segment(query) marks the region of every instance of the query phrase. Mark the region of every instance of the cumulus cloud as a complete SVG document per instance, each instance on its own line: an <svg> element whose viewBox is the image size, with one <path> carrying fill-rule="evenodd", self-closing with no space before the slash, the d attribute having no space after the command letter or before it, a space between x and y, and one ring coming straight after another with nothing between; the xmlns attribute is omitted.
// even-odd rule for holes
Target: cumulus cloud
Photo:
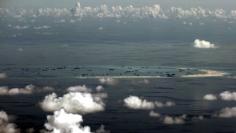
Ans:
<svg viewBox="0 0 236 133"><path fill-rule="evenodd" d="M221 93L217 95L211 94L207 94L202 98L205 100L217 100L217 98L218 98L225 101L236 101L236 92L226 91L222 92Z"/></svg>
<svg viewBox="0 0 236 133"><path fill-rule="evenodd" d="M26 133L35 133L35 129L33 128L28 128L27 130L26 128Z"/></svg>
<svg viewBox="0 0 236 133"><path fill-rule="evenodd" d="M189 9L185 9L177 7L171 7L169 15L170 13L171 17L172 15L176 15L177 18L185 18L194 17L199 18L214 17L219 19L230 18L231 18L230 16L230 12L227 14L225 10L221 9L209 10L211 9L205 9L201 7L196 7L198 8L193 7Z"/></svg>
<svg viewBox="0 0 236 133"><path fill-rule="evenodd" d="M211 43L208 41L196 39L194 42L194 47L197 48L207 49L212 48L216 48L215 44Z"/></svg>
<svg viewBox="0 0 236 133"><path fill-rule="evenodd" d="M2 111L0 111L0 133L19 133L20 132L19 129L17 129L16 125L14 123L10 123L9 121L9 117L6 112Z"/></svg>
<svg viewBox="0 0 236 133"><path fill-rule="evenodd" d="M90 16L102 18L118 18L116 19L123 17L134 17L141 18L146 17L157 18L165 18L165 16L162 12L160 5L156 4L155 4L152 6L135 7L132 5L126 6L122 6L118 5L110 7L109 6L104 4L97 7L92 7L88 6L86 7L82 7L80 3L78 2L75 7L71 10L72 15L74 16L81 17Z"/></svg>
<svg viewBox="0 0 236 133"><path fill-rule="evenodd" d="M48 111L55 111L61 109L63 109L71 113L79 113L83 114L96 112L105 110L104 109L105 105L103 101L103 98L98 95L93 95L90 93L74 92L70 92L60 97L56 97L58 96L54 93L51 94L46 96L42 102L40 104L43 110Z"/></svg>
<svg viewBox="0 0 236 133"><path fill-rule="evenodd" d="M83 86L79 85L77 86L72 86L67 89L67 91L72 92L91 92L92 90L85 85L81 85Z"/></svg>
<svg viewBox="0 0 236 133"><path fill-rule="evenodd" d="M231 101L233 100L236 101L236 92L225 91L221 93L220 93L219 97L220 96L222 100Z"/></svg>
<svg viewBox="0 0 236 133"><path fill-rule="evenodd" d="M99 82L102 84L114 85L118 83L118 81L117 80L110 77L102 77L104 78L99 78Z"/></svg>
<svg viewBox="0 0 236 133"><path fill-rule="evenodd" d="M55 111L53 115L51 115L47 116L47 123L45 123L45 128L46 128L48 133L91 133L91 130L89 126L84 126L84 128L81 124L83 121L83 119L81 115L77 114L66 113L64 109L60 109L59 111Z"/></svg>
<svg viewBox="0 0 236 133"><path fill-rule="evenodd" d="M142 99L136 96L130 96L126 98L125 97L124 102L126 107L133 109L154 109L155 107L155 106L154 102L147 101L146 99Z"/></svg>
<svg viewBox="0 0 236 133"><path fill-rule="evenodd" d="M70 10L66 8L41 8L37 10L36 13L33 11L33 15L36 17L41 16L52 16L56 17L65 16L71 15Z"/></svg>
<svg viewBox="0 0 236 133"><path fill-rule="evenodd" d="M150 117L160 117L161 116L158 112L150 111L149 114Z"/></svg>
<svg viewBox="0 0 236 133"><path fill-rule="evenodd" d="M147 79L143 79L141 80L133 80L132 82L135 84L149 84L151 82Z"/></svg>
<svg viewBox="0 0 236 133"><path fill-rule="evenodd" d="M96 86L95 90L93 92L93 89L89 88L85 85L80 85L76 86L72 86L67 89L68 92L82 92L93 93L92 95L95 97L106 98L108 97L107 93L104 92L104 87L100 85Z"/></svg>
<svg viewBox="0 0 236 133"><path fill-rule="evenodd" d="M184 118L185 120L185 116L176 117L166 116L165 116L163 120L163 123L166 124L170 125L177 124L184 124L185 122Z"/></svg>
<svg viewBox="0 0 236 133"><path fill-rule="evenodd" d="M105 131L105 126L103 125L101 125L100 128L95 131L95 133L110 133L110 131L106 130Z"/></svg>
<svg viewBox="0 0 236 133"><path fill-rule="evenodd" d="M236 92L225 91L220 93L217 96L212 94L208 94L204 96L204 99L207 100L215 100L219 98L220 100L227 101L235 101L236 99ZM236 107L226 107L222 109L213 116L217 116L215 117L229 118L236 117Z"/></svg>
<svg viewBox="0 0 236 133"><path fill-rule="evenodd" d="M0 79L4 79L7 78L7 74L5 73L0 73Z"/></svg>
<svg viewBox="0 0 236 133"><path fill-rule="evenodd" d="M143 82L145 84L149 84L150 83L148 79L144 79Z"/></svg>
<svg viewBox="0 0 236 133"><path fill-rule="evenodd" d="M54 90L53 88L49 87L44 87L40 88L33 85L27 85L23 88L13 88L3 87L5 86L1 87L0 88L0 95L13 95L28 94L36 93L45 92L49 92Z"/></svg>
<svg viewBox="0 0 236 133"><path fill-rule="evenodd" d="M34 18L43 16L52 17L61 17L66 16L82 18L86 17L107 18L114 18L118 19L123 18L138 18L142 19L146 18L163 19L180 19L195 18L197 19L210 17L208 18L225 19L223 20L230 19L235 19L236 17L236 12L235 10L231 10L217 9L208 9L200 7L193 7L185 9L186 8L177 7L163 8L158 4L154 4L150 6L145 5L137 7L133 5L124 6L118 5L111 6L103 4L95 7L91 6L83 6L78 1L73 9L65 8L51 8L29 9L21 9L15 10L4 8L0 8L0 15L3 16L9 15L13 17L13 18L20 19L23 17L27 16L31 16ZM70 22L72 21L67 21Z"/></svg>
<svg viewBox="0 0 236 133"><path fill-rule="evenodd" d="M104 87L100 85L99 84L96 88L96 91L99 92L103 91L104 89Z"/></svg>
<svg viewBox="0 0 236 133"><path fill-rule="evenodd" d="M17 51L22 52L25 50L22 48L18 48Z"/></svg>
<svg viewBox="0 0 236 133"><path fill-rule="evenodd" d="M98 26L98 30L100 30L100 31L104 29L104 28L100 26L99 28Z"/></svg>
<svg viewBox="0 0 236 133"><path fill-rule="evenodd" d="M153 102L155 103L155 106L160 108L165 107L170 107L175 105L175 103L171 101L168 101L164 103L157 101Z"/></svg>
<svg viewBox="0 0 236 133"><path fill-rule="evenodd" d="M221 110L220 111L218 114L219 117L226 118L236 117L236 107L231 107L233 108L227 107L225 108L224 108Z"/></svg>
<svg viewBox="0 0 236 133"><path fill-rule="evenodd" d="M158 108L164 107L168 107L173 106L176 104L174 103L169 101L165 103L164 103L157 101L151 102L153 101L149 101L145 99L143 99L137 96L130 96L126 98L122 101L124 101L124 105L129 108L134 109L147 109L145 110L154 109L156 107L160 107Z"/></svg>
<svg viewBox="0 0 236 133"><path fill-rule="evenodd" d="M21 30L28 29L30 27L26 25L23 26L17 25L13 27L14 29Z"/></svg>
<svg viewBox="0 0 236 133"><path fill-rule="evenodd" d="M52 27L45 25L42 26L34 26L33 29L38 30L44 29L48 29Z"/></svg>
<svg viewBox="0 0 236 133"><path fill-rule="evenodd" d="M204 120L204 116L200 115L196 116L193 116L192 113L189 117L187 114L177 115L179 116L163 115L161 114L152 110L152 111L149 112L149 116L155 118L156 118L161 122L168 125L181 124L185 124L186 122L186 120L192 120L190 121L197 120Z"/></svg>
<svg viewBox="0 0 236 133"><path fill-rule="evenodd" d="M217 97L214 95L212 94L208 94L204 96L203 99L205 100L214 101L212 100L217 100Z"/></svg>

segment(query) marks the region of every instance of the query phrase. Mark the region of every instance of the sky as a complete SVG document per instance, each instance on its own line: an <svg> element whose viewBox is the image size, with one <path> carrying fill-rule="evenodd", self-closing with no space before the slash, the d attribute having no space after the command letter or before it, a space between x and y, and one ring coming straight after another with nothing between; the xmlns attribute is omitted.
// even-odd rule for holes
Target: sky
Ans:
<svg viewBox="0 0 236 133"><path fill-rule="evenodd" d="M163 7L177 6L180 7L184 8L201 6L202 7L213 8L236 9L235 4L236 6L236 0L80 0L81 4L85 6L87 5L90 6L95 6L103 4L112 5L134 5L141 6L146 5L159 4ZM0 7L21 8L48 8L46 7L55 8L53 7L60 8L64 8L62 7L68 8L73 7L76 2L76 0L0 0Z"/></svg>

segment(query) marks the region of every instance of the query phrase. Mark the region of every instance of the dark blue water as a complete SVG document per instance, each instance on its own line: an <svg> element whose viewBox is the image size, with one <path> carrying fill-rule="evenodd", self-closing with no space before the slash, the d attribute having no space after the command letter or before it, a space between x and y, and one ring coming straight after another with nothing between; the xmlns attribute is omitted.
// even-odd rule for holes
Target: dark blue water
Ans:
<svg viewBox="0 0 236 133"><path fill-rule="evenodd" d="M96 78L75 78L82 75L91 77L96 76L118 76L121 72L122 76L133 75L138 76L157 75L161 75L163 78L150 78L148 84L144 82L144 78L123 78L115 79L119 82L114 85L103 85L108 96L105 100L106 105L106 109L102 112L84 115L84 125L89 125L93 131L98 128L102 124L113 133L154 133L158 132L165 133L197 133L201 132L212 133L231 133L236 132L235 121L235 117L231 118L223 118L215 117L214 114L224 107L234 107L236 103L224 101L203 101L203 95L210 93L217 94L226 90L235 91L236 87L236 80L234 75L236 74L236 54L235 23L230 24L222 20L201 19L206 25L200 26L197 18L194 22L193 26L187 26L182 24L182 20L156 20L152 19L131 21L130 19L122 20L126 23L117 23L112 19L101 20L87 19L81 21L73 24L65 23L54 23L62 18L49 19L48 17L37 18L37 20L34 24L30 23L31 18L26 18L20 21L13 18L2 18L0 22L0 73L4 73L8 76L0 81L0 86L7 86L11 88L15 87L19 88L29 84L33 84L40 87L49 86L55 88L55 92L61 96L66 93L66 88L70 86L79 85L86 85L93 88L101 84ZM23 132L28 128L34 127L38 133L44 126L48 112L43 111L38 104L49 93L37 93L30 95L0 96L0 110L4 110L9 114L16 116L14 121ZM186 115L186 119L184 124L176 125L168 125L164 124L158 119L149 116L149 110L133 110L125 107L122 100L130 95L136 95L152 101L156 100L161 101L171 100L175 102L176 106L166 108L154 109L158 112L163 115L177 116ZM198 70L205 69L221 71L229 75L217 77L181 78L181 74L178 76L169 76L166 74L174 74L181 68L192 68L186 73L191 74L198 73ZM196 38L207 40L215 44L218 48L208 49L199 49L193 47L193 43ZM27 25L31 28L20 30L9 28L7 24L16 25ZM40 25L48 24L51 28L39 31L32 29L35 24ZM203 121L195 118L203 115ZM97 30L102 26L104 30ZM83 71L77 70L82 67Z"/></svg>
<svg viewBox="0 0 236 133"><path fill-rule="evenodd" d="M125 132L146 132L150 133L157 132L208 132L212 133L219 132L235 132L235 118L218 118L213 116L213 114L226 106L235 106L235 102L228 102L216 101L210 102L202 100L203 96L208 93L219 93L225 90L234 90L236 85L235 83L235 79L223 78L208 78L192 79L170 78L168 79L149 79L149 84L144 84L142 79L123 79L119 80L119 83L114 86L105 85L104 87L109 97L105 100L106 106L106 110L102 112L92 114L84 115L85 125L89 125L93 130L97 129L102 124L112 132L118 133ZM10 96L1 96L1 102L0 104L1 108L9 113L17 116L15 122L20 128L24 129L32 127L39 129L43 128L43 125L46 120L46 113L39 108L38 102L42 100L47 93L41 93L41 94ZM164 124L157 119L149 116L149 111L127 109L123 104L122 100L130 95L134 95L141 96L149 100L155 100L162 101L171 100L175 102L176 106L165 108L156 109L154 110L164 115L179 116L183 114L188 115L185 124L177 125L168 125ZM40 86L52 86L56 88L56 92L60 95L66 93L65 88L69 86L86 84L88 87L94 88L100 84L97 80L65 79L48 79L47 80L41 79L20 79L16 80L12 79L1 81L1 85L7 85L11 87L17 87L29 84L34 84ZM193 118L200 115L204 116L204 120L194 120Z"/></svg>

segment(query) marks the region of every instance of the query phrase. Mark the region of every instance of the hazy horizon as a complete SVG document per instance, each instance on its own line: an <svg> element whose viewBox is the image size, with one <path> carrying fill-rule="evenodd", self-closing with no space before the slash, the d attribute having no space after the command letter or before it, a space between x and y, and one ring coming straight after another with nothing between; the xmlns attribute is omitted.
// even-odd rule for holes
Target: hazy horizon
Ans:
<svg viewBox="0 0 236 133"><path fill-rule="evenodd" d="M79 1L82 5L87 6L98 6L103 4L112 5L120 5L124 6L126 5L145 6L145 5L149 6L154 4L158 4L164 7L169 7L174 6L183 8L198 7L198 6L206 8L215 9L213 8L233 9L235 8L236 2L235 0L229 0L225 1L219 0L151 0L147 1L141 0L129 0L125 1L121 0L108 0L110 1L104 0L79 0ZM49 0L39 0L41 1L35 0L21 0L20 2L17 0L1 0L0 3L0 7L11 8L70 8L74 6L74 5L78 0Z"/></svg>

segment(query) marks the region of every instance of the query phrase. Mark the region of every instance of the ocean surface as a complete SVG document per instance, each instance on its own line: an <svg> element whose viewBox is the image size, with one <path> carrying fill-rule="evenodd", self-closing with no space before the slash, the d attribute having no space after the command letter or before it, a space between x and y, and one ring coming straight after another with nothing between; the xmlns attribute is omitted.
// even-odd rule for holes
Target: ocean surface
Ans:
<svg viewBox="0 0 236 133"><path fill-rule="evenodd" d="M63 18L56 18L52 20L47 17L37 18L35 25L42 25L46 24L51 27L39 31L32 28L31 18L19 19L3 17L0 22L0 86L6 86L9 88L23 88L27 85L31 84L40 88L47 86L54 88L54 92L60 97L67 93L67 88L71 86L81 85L85 85L95 91L96 86L102 85L107 96L104 100L105 108L103 111L99 112L84 114L82 125L87 125L94 131L104 124L106 130L112 133L220 133L232 133L236 132L236 118L235 111L231 113L230 117L220 117L223 108L236 106L235 100L205 100L203 97L207 94L212 94L217 95L225 91L236 92L236 40L235 36L236 32L236 28L235 21L226 24L225 20L203 19L194 19L191 26L184 25L182 20L177 19L173 20L138 20L132 21L128 19L120 21L126 23L117 23L110 19L102 20L84 19L68 25L69 18L64 18L66 23L56 23ZM0 95L0 109L13 116L12 122L23 132L32 127L35 132L40 132L41 129L45 129L44 124L47 120L47 115L52 115L52 112L45 111L41 108L39 103L51 92L41 92L37 93L13 95ZM171 101L175 103L172 107L148 109L132 109L125 106L123 100L131 95L140 97L149 101ZM194 39L204 39L215 44L215 48L204 49L194 47ZM167 124L163 122L164 116L179 117L183 116L184 122L176 124ZM149 115L150 111L158 112L162 116L157 118ZM19 27L17 29L11 28L14 25L29 25L29 28ZM102 78L112 79L113 83L101 82ZM200 21L206 25L198 25Z"/></svg>
<svg viewBox="0 0 236 133"><path fill-rule="evenodd" d="M96 129L102 124L110 131L116 133L132 133L177 132L207 132L211 133L220 132L225 133L236 131L235 124L236 118L217 118L212 115L225 107L235 106L235 102L221 101L207 101L203 100L203 96L209 93L216 94L227 90L234 91L236 87L235 70L235 62L234 60L236 48L234 44L230 44L220 45L218 49L201 50L193 48L191 42L173 43L164 43L160 42L152 43L125 43L120 42L118 43L107 43L95 44L97 43L59 44L25 45L13 44L7 44L1 45L0 54L1 52L1 71L6 73L8 77L0 81L1 86L15 87L19 88L31 84L42 87L49 86L56 88L55 92L59 95L63 95L68 87L78 85L85 85L91 88L96 88L96 86L101 84L97 78L92 78L95 76L113 76L111 70L114 71L118 70L117 74L122 73L121 77L116 79L118 84L112 85L102 84L109 97L105 100L106 106L105 111L91 114L84 115L84 125L89 125L92 129ZM44 96L49 93L41 93L39 94L8 96L0 96L0 108L16 116L15 122L22 130L33 127L37 130L43 129L48 112L44 112L39 106L39 102L43 100ZM131 95L135 95L150 100L156 100L160 101L171 100L175 102L177 106L154 110L164 115L177 116L184 114L187 116L185 124L175 125L168 125L164 124L157 119L149 116L149 110L134 110L124 107L123 99ZM184 78L180 76L169 77L164 74L169 73L175 73L178 68L191 68L188 73L202 69L207 69L221 71L229 74L227 76L215 77L202 77ZM138 69L136 77L125 77L130 73L125 71ZM162 77L143 77L141 76L159 75L155 72L162 72ZM87 78L78 78L86 74L92 74ZM204 120L197 120L198 116L203 116ZM129 74L136 76L133 71ZM76 70L80 68L86 70ZM19 48L24 49L19 51ZM146 79L148 83L144 82Z"/></svg>

